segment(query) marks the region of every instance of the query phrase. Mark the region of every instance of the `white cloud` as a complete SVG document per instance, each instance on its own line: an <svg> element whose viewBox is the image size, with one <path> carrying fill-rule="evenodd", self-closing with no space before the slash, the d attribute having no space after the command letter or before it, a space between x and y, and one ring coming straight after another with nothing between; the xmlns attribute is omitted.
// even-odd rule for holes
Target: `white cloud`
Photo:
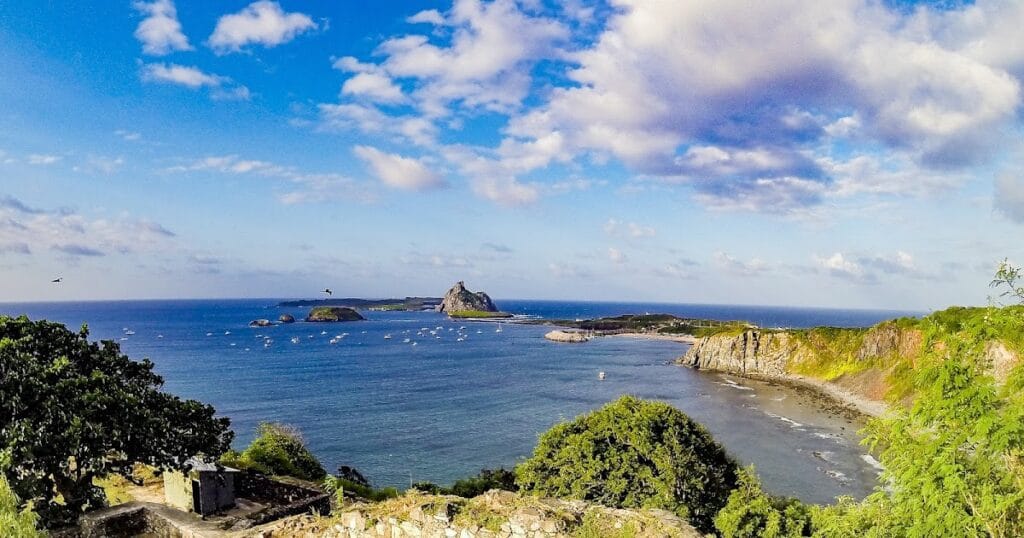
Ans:
<svg viewBox="0 0 1024 538"><path fill-rule="evenodd" d="M748 261L743 261L733 257L721 251L718 251L713 254L713 262L720 268L731 273L743 276L755 276L767 272L770 268L768 264L761 259L755 258Z"/></svg>
<svg viewBox="0 0 1024 538"><path fill-rule="evenodd" d="M405 98L400 88L386 75L373 72L361 72L348 79L343 85L341 91L342 95L350 95L367 98L372 101L384 103L395 103L402 102Z"/></svg>
<svg viewBox="0 0 1024 538"><path fill-rule="evenodd" d="M61 156L45 154L31 154L27 156L27 163L34 165L49 165L54 164L61 160Z"/></svg>
<svg viewBox="0 0 1024 538"><path fill-rule="evenodd" d="M353 150L357 157L367 163L375 176L388 186L405 190L419 191L433 189L444 186L445 182L440 176L429 168L420 160L395 154L386 153L369 146L356 146Z"/></svg>
<svg viewBox="0 0 1024 538"><path fill-rule="evenodd" d="M115 219L101 218L89 218L71 210L64 209L52 211L32 208L17 199L8 197L0 200L0 245L4 250L25 254L49 251L71 258L94 257L116 254L129 254L144 251L157 251L168 248L174 242L175 234L156 222L124 216Z"/></svg>
<svg viewBox="0 0 1024 538"><path fill-rule="evenodd" d="M142 77L144 81L171 83L185 86L193 89L197 89L205 86L210 87L217 87L229 80L225 77L206 73L196 67L184 66L176 64L148 64L143 67Z"/></svg>
<svg viewBox="0 0 1024 538"><path fill-rule="evenodd" d="M123 157L110 157L95 155L89 155L83 164L73 168L74 171L81 171L93 173L111 174L117 171L124 163Z"/></svg>
<svg viewBox="0 0 1024 538"><path fill-rule="evenodd" d="M873 281L874 277L865 273L864 269L859 264L852 260L847 259L841 252L837 252L827 257L815 256L814 258L818 266L827 271L830 275L846 279L863 282L868 281Z"/></svg>
<svg viewBox="0 0 1024 538"><path fill-rule="evenodd" d="M445 24L445 19L438 10L434 9L421 11L407 18L406 21L414 24L423 23L435 25L439 26Z"/></svg>
<svg viewBox="0 0 1024 538"><path fill-rule="evenodd" d="M134 34L137 39L143 44L143 52L152 55L164 55L177 51L183 51L192 50L187 38L183 33L181 24L178 20L175 6L173 0L155 0L151 3L141 2L134 3L135 9L148 16L141 21Z"/></svg>
<svg viewBox="0 0 1024 538"><path fill-rule="evenodd" d="M346 131L355 128L367 134L385 134L397 139L406 140L416 145L427 146L433 145L438 132L437 126L427 119L411 115L398 116L385 114L373 105L351 104L321 104L318 108L320 115L320 129L331 131Z"/></svg>
<svg viewBox="0 0 1024 538"><path fill-rule="evenodd" d="M633 222L624 222L611 218L605 223L604 228L605 233L612 237L622 237L636 239L648 237L655 237L656 231L652 226L646 226Z"/></svg>
<svg viewBox="0 0 1024 538"><path fill-rule="evenodd" d="M697 264L690 262L688 263L683 262L679 263L669 263L664 266L653 271L655 275L663 278L691 280L696 279L697 275L693 271L693 266Z"/></svg>
<svg viewBox="0 0 1024 538"><path fill-rule="evenodd" d="M1024 223L1024 180L1019 173L1012 174L1006 173L998 176L995 181L994 205L1000 211L1008 217L1020 223Z"/></svg>
<svg viewBox="0 0 1024 538"><path fill-rule="evenodd" d="M513 178L476 177L471 179L471 186L474 193L483 198L504 206L519 206L528 205L536 202L539 196L539 190L536 184L524 184Z"/></svg>
<svg viewBox="0 0 1024 538"><path fill-rule="evenodd" d="M138 141L142 139L141 133L122 129L114 130L114 134L126 141Z"/></svg>
<svg viewBox="0 0 1024 538"><path fill-rule="evenodd" d="M270 48L290 41L300 34L318 27L309 16L298 12L286 13L276 1L261 0L251 4L237 13L222 16L218 21L214 31L207 42L218 53L237 52L247 45L258 44Z"/></svg>
<svg viewBox="0 0 1024 538"><path fill-rule="evenodd" d="M571 279L589 278L593 276L589 270L573 264L563 263L550 263L548 267L551 274L556 278Z"/></svg>
<svg viewBox="0 0 1024 538"><path fill-rule="evenodd" d="M609 247L607 251L608 258L612 263L619 264L625 263L627 259L626 255L619 250L613 247Z"/></svg>

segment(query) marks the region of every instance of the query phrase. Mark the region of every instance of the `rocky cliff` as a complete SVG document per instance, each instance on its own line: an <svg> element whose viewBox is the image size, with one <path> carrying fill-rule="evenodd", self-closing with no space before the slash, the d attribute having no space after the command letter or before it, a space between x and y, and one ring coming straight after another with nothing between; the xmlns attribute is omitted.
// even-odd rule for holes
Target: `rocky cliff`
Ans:
<svg viewBox="0 0 1024 538"><path fill-rule="evenodd" d="M483 292L471 292L465 286L463 281L459 281L447 292L438 308L438 312L445 312L450 313L464 311L497 312L497 308L489 296Z"/></svg>
<svg viewBox="0 0 1024 538"><path fill-rule="evenodd" d="M959 336L958 330L983 330L987 341L981 359L999 384L1004 382L1014 367L1022 362L1016 322L987 328L988 318L982 309L949 309L920 320L894 320L863 329L822 327L798 330L758 330L730 331L701 338L677 362L693 368L775 378L804 378L832 392L845 393L867 401L908 401L912 396L908 377L928 350L943 350L941 335ZM1010 315L1003 312L998 315L1004 320ZM930 341L926 336L927 330L933 335Z"/></svg>

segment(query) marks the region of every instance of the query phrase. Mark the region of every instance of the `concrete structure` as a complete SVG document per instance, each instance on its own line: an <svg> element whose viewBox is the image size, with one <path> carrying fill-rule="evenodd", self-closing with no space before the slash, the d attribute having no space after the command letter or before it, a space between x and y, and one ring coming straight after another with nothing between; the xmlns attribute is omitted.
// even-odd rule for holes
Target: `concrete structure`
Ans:
<svg viewBox="0 0 1024 538"><path fill-rule="evenodd" d="M203 462L192 458L186 463L191 467L188 472L174 471L164 473L164 493L167 504L181 510L206 516L235 506L235 482L239 472L234 469Z"/></svg>

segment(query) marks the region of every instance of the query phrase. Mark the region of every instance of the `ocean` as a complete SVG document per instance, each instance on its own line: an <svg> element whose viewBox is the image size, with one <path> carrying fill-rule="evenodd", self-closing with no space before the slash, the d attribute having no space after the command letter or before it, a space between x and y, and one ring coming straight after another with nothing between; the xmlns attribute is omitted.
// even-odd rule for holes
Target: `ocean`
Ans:
<svg viewBox="0 0 1024 538"><path fill-rule="evenodd" d="M247 327L250 320L289 313L302 320L306 309L277 307L278 299L137 301L0 304L0 313L61 322L74 329L87 322L92 339L114 339L131 358L153 360L168 392L209 403L232 421L237 449L245 448L260 421L283 422L297 427L329 472L343 464L358 468L377 486L407 487L411 482L428 481L445 484L487 468L510 467L531 454L539 433L625 394L666 401L703 423L738 461L755 464L767 490L813 502L828 502L838 495L864 496L875 486L878 468L858 443L857 430L863 425L819 408L811 398L785 387L684 368L671 364L688 346L674 342L611 337L580 344L555 344L542 338L548 327L507 323L454 321L434 312L363 312L367 321L332 324L299 323L261 328ZM907 312L731 306L497 300L503 310L533 317L570 319L645 312L719 319L741 319L772 327L866 326L885 319L920 313Z"/></svg>

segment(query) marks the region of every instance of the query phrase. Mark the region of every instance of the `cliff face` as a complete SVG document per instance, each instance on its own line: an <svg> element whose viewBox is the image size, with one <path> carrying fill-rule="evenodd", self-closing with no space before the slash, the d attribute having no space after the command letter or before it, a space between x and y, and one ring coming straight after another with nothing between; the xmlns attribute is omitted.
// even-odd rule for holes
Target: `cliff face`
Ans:
<svg viewBox="0 0 1024 538"><path fill-rule="evenodd" d="M787 363L791 355L804 352L789 334L778 332L766 333L756 330L747 330L738 335L716 335L699 339L678 362L694 368L729 372L740 374L757 374L773 376L785 374Z"/></svg>
<svg viewBox="0 0 1024 538"><path fill-rule="evenodd" d="M489 296L483 292L472 292L467 289L462 281L458 281L446 294L437 310L441 312L478 311L487 312L497 312L498 310Z"/></svg>

